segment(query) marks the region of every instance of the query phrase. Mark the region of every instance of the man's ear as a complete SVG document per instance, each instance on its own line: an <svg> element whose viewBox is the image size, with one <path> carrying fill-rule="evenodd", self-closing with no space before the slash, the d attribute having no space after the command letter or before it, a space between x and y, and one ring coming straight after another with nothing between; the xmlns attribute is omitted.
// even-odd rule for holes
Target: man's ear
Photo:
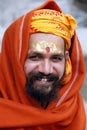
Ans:
<svg viewBox="0 0 87 130"><path fill-rule="evenodd" d="M69 51L65 51L65 54L66 60L69 56Z"/></svg>

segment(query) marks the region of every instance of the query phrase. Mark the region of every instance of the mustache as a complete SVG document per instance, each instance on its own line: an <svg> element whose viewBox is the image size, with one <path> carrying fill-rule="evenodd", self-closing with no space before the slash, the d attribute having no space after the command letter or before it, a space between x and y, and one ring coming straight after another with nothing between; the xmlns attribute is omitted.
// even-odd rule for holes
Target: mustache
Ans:
<svg viewBox="0 0 87 130"><path fill-rule="evenodd" d="M31 79L32 82L36 80L40 80L39 81L43 79L46 79L46 81L50 81L48 82L53 81L59 81L59 76L55 74L50 74L46 75L40 72L33 72L29 74L28 74L27 78L30 79Z"/></svg>

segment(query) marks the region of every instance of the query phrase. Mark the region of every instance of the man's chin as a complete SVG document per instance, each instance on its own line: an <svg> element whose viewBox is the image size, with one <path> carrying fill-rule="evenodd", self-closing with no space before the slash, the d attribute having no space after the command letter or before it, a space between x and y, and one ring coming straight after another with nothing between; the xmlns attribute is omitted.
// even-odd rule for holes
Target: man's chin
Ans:
<svg viewBox="0 0 87 130"><path fill-rule="evenodd" d="M34 89L40 93L46 94L50 93L52 89L52 85L51 84L49 85L39 85L35 84ZM32 87L33 87L33 86L32 85Z"/></svg>
<svg viewBox="0 0 87 130"><path fill-rule="evenodd" d="M28 75L26 85L26 89L28 94L33 98L34 98L41 104L45 103L49 103L54 100L54 99L58 97L58 93L60 85L59 77L55 75L52 74L48 76L43 76L45 75L35 73L35 74Z"/></svg>
<svg viewBox="0 0 87 130"><path fill-rule="evenodd" d="M32 97L36 99L40 104L46 103L50 102L49 103L53 100L58 97L58 86L54 86L54 84L50 85L38 85L34 83L35 84L32 84L28 82L26 85L27 93Z"/></svg>

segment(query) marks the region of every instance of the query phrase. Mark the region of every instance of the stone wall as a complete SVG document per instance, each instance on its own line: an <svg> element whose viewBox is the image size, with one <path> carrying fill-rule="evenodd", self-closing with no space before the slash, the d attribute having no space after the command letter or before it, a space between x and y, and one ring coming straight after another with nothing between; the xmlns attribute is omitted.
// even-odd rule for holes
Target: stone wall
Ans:
<svg viewBox="0 0 87 130"><path fill-rule="evenodd" d="M87 101L87 57L84 57L85 62L86 72L85 78L83 86L81 90L82 95L85 101Z"/></svg>
<svg viewBox="0 0 87 130"><path fill-rule="evenodd" d="M86 4L85 3L87 4L87 0L75 0L78 1L80 3Z"/></svg>
<svg viewBox="0 0 87 130"><path fill-rule="evenodd" d="M87 0L74 0L74 3L81 9L85 11L87 11Z"/></svg>

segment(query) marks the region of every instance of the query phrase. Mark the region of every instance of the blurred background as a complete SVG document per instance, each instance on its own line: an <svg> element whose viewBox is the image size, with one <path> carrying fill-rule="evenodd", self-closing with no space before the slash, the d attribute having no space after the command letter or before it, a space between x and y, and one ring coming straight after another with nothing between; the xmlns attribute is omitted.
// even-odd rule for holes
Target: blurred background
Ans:
<svg viewBox="0 0 87 130"><path fill-rule="evenodd" d="M45 0L0 0L0 46L1 48L1 43L3 35L7 27L16 19L20 16L24 14L34 8L40 5L45 2L47 1ZM74 18L76 18L78 25L76 30L77 32L77 34L81 43L82 48L84 56L85 62L86 67L87 65L87 0L55 0L61 8L62 9L64 13L68 13L72 15L73 15ZM87 66L86 68L86 75L85 80L83 86L81 90L82 95L84 99L85 109L87 114Z"/></svg>

